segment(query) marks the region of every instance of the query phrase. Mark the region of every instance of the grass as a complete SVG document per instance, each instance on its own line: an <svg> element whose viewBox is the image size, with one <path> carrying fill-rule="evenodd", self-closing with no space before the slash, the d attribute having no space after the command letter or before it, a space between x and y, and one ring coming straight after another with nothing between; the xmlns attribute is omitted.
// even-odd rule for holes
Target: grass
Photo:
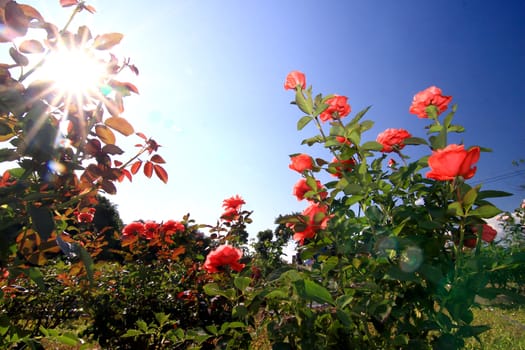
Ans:
<svg viewBox="0 0 525 350"><path fill-rule="evenodd" d="M474 350L474 349L507 350L525 350L525 305L485 305L478 309L474 309L474 325L487 325L492 328L480 335L481 344L474 339L467 339L465 349Z"/></svg>

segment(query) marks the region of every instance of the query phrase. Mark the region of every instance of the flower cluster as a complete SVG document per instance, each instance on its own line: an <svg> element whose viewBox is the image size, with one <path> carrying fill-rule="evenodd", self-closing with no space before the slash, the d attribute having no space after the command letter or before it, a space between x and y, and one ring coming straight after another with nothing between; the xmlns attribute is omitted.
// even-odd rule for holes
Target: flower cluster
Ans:
<svg viewBox="0 0 525 350"><path fill-rule="evenodd" d="M125 240L139 237L148 240L158 239L161 238L168 243L173 243L171 236L178 232L182 232L185 230L185 226L180 222L173 220L169 220L160 224L154 221L135 221L125 226L122 231L123 239Z"/></svg>
<svg viewBox="0 0 525 350"><path fill-rule="evenodd" d="M228 266L233 270L239 272L245 267L245 264L239 262L243 255L241 250L230 245L222 245L217 248L209 253L206 258L203 268L209 273L215 273L221 271L221 268Z"/></svg>

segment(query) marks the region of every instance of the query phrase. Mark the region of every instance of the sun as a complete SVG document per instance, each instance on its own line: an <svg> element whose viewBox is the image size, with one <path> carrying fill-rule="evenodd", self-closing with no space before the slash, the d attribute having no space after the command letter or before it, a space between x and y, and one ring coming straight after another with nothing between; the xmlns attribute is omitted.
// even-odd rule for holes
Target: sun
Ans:
<svg viewBox="0 0 525 350"><path fill-rule="evenodd" d="M100 90L108 76L108 64L99 58L94 56L91 51L80 48L61 48L61 49L50 52L40 69L39 74L40 79L51 82L50 90L52 90L55 96L56 102L64 101L66 104L86 102L86 98L100 96Z"/></svg>

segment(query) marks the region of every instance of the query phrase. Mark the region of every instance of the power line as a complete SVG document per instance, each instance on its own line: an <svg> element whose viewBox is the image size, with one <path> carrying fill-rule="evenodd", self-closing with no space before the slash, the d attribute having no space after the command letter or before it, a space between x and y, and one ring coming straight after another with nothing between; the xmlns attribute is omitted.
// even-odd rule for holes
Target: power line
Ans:
<svg viewBox="0 0 525 350"><path fill-rule="evenodd" d="M474 185L491 183L496 182L497 182L521 175L525 175L525 170L519 170L511 172L502 174L484 179L485 180L475 181Z"/></svg>

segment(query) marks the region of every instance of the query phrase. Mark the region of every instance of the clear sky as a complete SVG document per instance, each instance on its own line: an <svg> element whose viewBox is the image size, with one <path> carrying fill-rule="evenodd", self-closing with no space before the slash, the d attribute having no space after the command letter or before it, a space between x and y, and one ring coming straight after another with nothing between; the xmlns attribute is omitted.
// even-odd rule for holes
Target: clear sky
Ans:
<svg viewBox="0 0 525 350"><path fill-rule="evenodd" d="M167 1L98 0L86 2L97 9L97 14L81 13L72 28L87 22L94 34L119 31L125 35L117 53L130 57L140 70L140 77L130 79L140 89L140 95L127 98L125 116L141 131L159 141L169 175L168 185L138 175L132 182L118 185L118 195L109 197L118 207L124 222L140 219L162 220L179 219L188 212L200 223L214 223L222 212L222 199L239 193L246 201L245 209L254 210L254 222L248 230L253 236L260 230L274 227L275 216L304 210L305 204L292 196L292 187L300 176L288 168L289 154L303 152L328 157L322 150L300 145L301 140L314 134L313 124L297 133L296 122L303 114L292 104L293 92L283 90L284 79L290 70L301 70L316 93L347 95L354 114L369 105L373 106L368 116L377 123L364 137L371 140L385 128L405 128L415 136L425 137L423 127L428 123L407 112L414 94L432 85L442 88L445 95L452 95L459 108L455 121L468 129L454 141L491 148L493 153L482 153L473 183L485 182L482 188L504 190L517 194L509 199L495 201L502 209L513 210L525 195L519 186L525 183L525 164L516 168L511 161L525 158L525 108L525 0L451 0L429 1L413 0L322 1L304 0L171 0ZM38 7L46 19L58 24L69 15L71 9L61 9L57 1L21 1Z"/></svg>

